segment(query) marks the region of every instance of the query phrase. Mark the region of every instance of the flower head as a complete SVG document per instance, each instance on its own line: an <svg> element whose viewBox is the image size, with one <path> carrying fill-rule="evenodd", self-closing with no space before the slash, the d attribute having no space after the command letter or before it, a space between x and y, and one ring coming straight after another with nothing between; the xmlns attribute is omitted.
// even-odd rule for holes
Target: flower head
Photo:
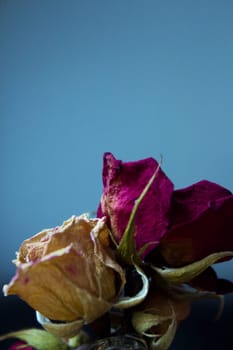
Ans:
<svg viewBox="0 0 233 350"><path fill-rule="evenodd" d="M160 168L158 175L139 206L134 223L134 236L137 250L148 244L147 254L151 251L160 252L167 264L174 267L192 263L216 252L233 250L233 194L225 188L209 181L204 180L180 190L173 190L173 184ZM133 162L124 162L115 159L111 153L105 153L103 165L103 181L104 189L98 211L98 217L105 216L116 241L120 242L136 200L142 192L158 165L156 160L149 158Z"/></svg>
<svg viewBox="0 0 233 350"><path fill-rule="evenodd" d="M207 180L200 181L184 189L174 190L173 185L154 158L148 158L132 162L125 162L118 160L110 153L105 153L103 161L103 191L97 212L98 218L90 219L83 215L78 217L74 216L58 227L41 231L22 243L15 261L17 268L16 276L4 288L5 295L16 294L37 311L37 319L46 330L26 330L9 333L0 337L0 341L12 337L27 343L16 343L12 350L29 345L36 349L42 349L41 344L49 344L51 349L62 349L75 348L82 343L83 336L88 342L85 324L90 329L105 320L104 327L110 333L122 325L123 317L125 333L133 328L147 343L149 349L167 350L170 345L181 322L189 315L191 303L195 300L206 298L220 298L220 294L225 294L233 291L233 283L219 278L212 267L213 264L233 257L233 194L225 188ZM130 311L119 318L115 313L126 308Z"/></svg>
<svg viewBox="0 0 233 350"><path fill-rule="evenodd" d="M133 223L134 237L136 247L139 251L144 245L148 247L144 256L152 264L162 263L166 266L174 268L187 266L186 275L190 284L201 289L205 286L209 290L224 294L233 291L233 283L218 278L209 267L212 263L232 258L233 244L233 194L225 188L212 182L205 180L196 183L184 189L174 190L171 182L160 168L157 176L138 207ZM98 216L106 216L108 224L116 241L127 243L127 240L122 239L126 227L135 202L143 190L158 166L156 160L149 158L133 162L124 162L115 159L111 153L106 153L104 157L103 170L103 181L104 189L98 211ZM196 266L190 264L201 261ZM207 259L211 254L218 254ZM174 271L175 275L181 273ZM193 280L189 277L193 275Z"/></svg>
<svg viewBox="0 0 233 350"><path fill-rule="evenodd" d="M82 320L84 324L91 322L102 315L111 308L113 300L118 296L124 283L124 272L115 260L112 252L108 246L108 232L104 219L88 219L82 216L78 217L73 216L60 227L43 231L24 241L19 251L16 263L18 268L15 276L8 285L4 286L4 295L17 294L32 307L51 320L67 321ZM120 282L118 287L116 281Z"/></svg>

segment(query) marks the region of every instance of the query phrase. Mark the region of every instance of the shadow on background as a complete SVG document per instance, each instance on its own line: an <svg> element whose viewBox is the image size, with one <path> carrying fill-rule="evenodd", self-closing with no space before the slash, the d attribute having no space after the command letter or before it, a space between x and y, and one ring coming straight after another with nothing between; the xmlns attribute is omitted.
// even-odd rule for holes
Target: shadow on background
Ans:
<svg viewBox="0 0 233 350"><path fill-rule="evenodd" d="M207 301L197 302L193 304L191 315L187 320L183 321L177 333L174 341L169 350L184 350L188 349L209 350L232 350L233 348L232 320L233 308L233 296L225 296L225 307L221 317L218 321L214 321L214 319L218 310L218 303L215 301ZM12 296L6 298L2 297L0 299L0 309L1 317L0 326L1 334L15 330L26 328L35 327L40 328L40 327L36 320L34 311L23 302L16 297ZM8 349L13 340L0 343L0 349L3 350Z"/></svg>

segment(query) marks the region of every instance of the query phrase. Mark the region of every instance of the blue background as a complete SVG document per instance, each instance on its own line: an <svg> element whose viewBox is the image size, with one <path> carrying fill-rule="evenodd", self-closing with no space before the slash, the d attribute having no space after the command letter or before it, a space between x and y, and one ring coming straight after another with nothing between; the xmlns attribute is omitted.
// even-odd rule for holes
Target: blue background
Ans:
<svg viewBox="0 0 233 350"><path fill-rule="evenodd" d="M201 179L209 179L233 190L233 143L232 139L233 121L233 3L229 0L162 1L156 0L92 0L47 0L0 0L0 133L1 153L0 194L1 244L0 248L1 266L1 281L8 282L15 270L11 261L22 240L44 228L59 225L70 216L96 209L102 190L102 156L105 151L111 151L117 158L127 161L151 156L158 159L163 154L163 168L178 189ZM223 277L232 278L232 262L215 267Z"/></svg>

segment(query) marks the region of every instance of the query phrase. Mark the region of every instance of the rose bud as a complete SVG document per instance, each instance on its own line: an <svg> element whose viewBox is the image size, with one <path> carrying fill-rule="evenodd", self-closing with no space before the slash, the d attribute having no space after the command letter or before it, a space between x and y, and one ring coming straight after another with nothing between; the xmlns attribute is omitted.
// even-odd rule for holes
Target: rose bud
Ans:
<svg viewBox="0 0 233 350"><path fill-rule="evenodd" d="M214 253L228 251L233 251L233 196L231 192L225 188L209 181L203 180L186 188L174 191L172 198L171 217L169 228L166 234L161 241L160 250L164 259L169 265L174 267L179 266L183 266L203 258Z"/></svg>
<svg viewBox="0 0 233 350"><path fill-rule="evenodd" d="M106 216L108 224L116 242L119 243L127 226L135 202L139 197L154 173L158 170L156 177L145 196L140 204L135 217L134 226L134 235L136 248L139 252L142 247L147 247L144 256L157 246L167 229L169 218L169 213L171 197L173 190L173 185L161 169L157 169L160 165L152 158L148 158L133 162L124 162L115 159L111 153L105 153L103 161L103 182L104 188L100 204L97 213L98 217Z"/></svg>
<svg viewBox="0 0 233 350"><path fill-rule="evenodd" d="M98 318L111 308L112 304L120 293L125 282L123 271L114 258L113 252L109 248L108 230L104 219L88 219L84 216L74 216L58 227L42 231L22 243L17 258L15 262L18 268L15 276L8 285L4 286L4 295L16 294L25 301L33 308L51 320L62 321L70 321L79 320L83 323L89 323Z"/></svg>

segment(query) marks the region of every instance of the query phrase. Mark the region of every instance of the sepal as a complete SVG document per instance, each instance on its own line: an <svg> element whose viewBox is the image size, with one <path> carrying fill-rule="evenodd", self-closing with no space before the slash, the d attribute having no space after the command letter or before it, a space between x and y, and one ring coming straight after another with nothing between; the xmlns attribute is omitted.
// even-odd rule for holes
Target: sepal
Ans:
<svg viewBox="0 0 233 350"><path fill-rule="evenodd" d="M199 275L210 266L219 260L228 257L233 257L233 252L231 251L227 251L223 252L220 252L211 254L200 260L182 267L176 268L166 268L162 269L155 266L151 266L153 270L155 270L164 279L168 282L170 283L179 284L187 283Z"/></svg>

